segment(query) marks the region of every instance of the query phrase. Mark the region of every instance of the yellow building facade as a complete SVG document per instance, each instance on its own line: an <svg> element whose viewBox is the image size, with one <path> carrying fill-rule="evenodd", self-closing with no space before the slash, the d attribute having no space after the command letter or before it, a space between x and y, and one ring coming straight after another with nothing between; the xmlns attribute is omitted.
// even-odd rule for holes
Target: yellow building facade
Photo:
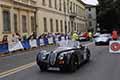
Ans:
<svg viewBox="0 0 120 80"><path fill-rule="evenodd" d="M32 32L36 31L38 35L42 34L43 33L54 33L59 32L61 33L77 31L82 32L87 30L86 24L85 13L85 7L83 3L81 1L77 0L0 0L0 39L1 41L4 35L8 35L8 40L11 41L12 34L16 33L16 32L20 34L21 36L25 33L29 34L28 35L32 34Z"/></svg>
<svg viewBox="0 0 120 80"><path fill-rule="evenodd" d="M31 33L34 29L35 25L33 24L35 24L34 19L35 19L34 17L36 10L36 1L34 0L0 0L0 39L1 41L4 35L8 35L8 40L11 41L12 34L17 33L15 32L19 33L22 37L23 33L27 33L28 35L31 34Z"/></svg>

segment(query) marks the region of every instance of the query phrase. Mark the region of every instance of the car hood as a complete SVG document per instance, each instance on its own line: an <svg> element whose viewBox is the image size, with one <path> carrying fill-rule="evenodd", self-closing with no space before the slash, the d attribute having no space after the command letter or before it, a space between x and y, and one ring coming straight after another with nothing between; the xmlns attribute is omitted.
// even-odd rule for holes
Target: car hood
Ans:
<svg viewBox="0 0 120 80"><path fill-rule="evenodd" d="M62 52L63 51L68 50L73 48L71 47L59 47L50 52L44 51L43 51L39 54L41 55L39 59L42 61L47 60L45 61L51 65L54 65L58 56L62 54L67 54ZM39 57L39 56L38 55L38 57ZM48 58L45 58L46 57Z"/></svg>
<svg viewBox="0 0 120 80"><path fill-rule="evenodd" d="M61 52L62 51L66 50L73 49L73 47L60 47L56 48L54 51L53 49L53 53Z"/></svg>

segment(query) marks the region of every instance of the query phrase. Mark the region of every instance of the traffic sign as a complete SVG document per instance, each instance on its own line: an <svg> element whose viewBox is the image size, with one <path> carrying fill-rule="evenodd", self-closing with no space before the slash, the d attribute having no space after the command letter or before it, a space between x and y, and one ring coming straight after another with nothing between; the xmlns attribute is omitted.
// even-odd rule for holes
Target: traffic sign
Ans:
<svg viewBox="0 0 120 80"><path fill-rule="evenodd" d="M120 53L120 41L110 41L109 48L110 53Z"/></svg>

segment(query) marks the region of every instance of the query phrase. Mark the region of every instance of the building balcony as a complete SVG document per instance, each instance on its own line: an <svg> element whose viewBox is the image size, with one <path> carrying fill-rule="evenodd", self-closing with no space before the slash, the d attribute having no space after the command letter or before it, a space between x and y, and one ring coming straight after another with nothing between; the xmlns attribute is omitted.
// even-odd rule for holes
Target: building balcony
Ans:
<svg viewBox="0 0 120 80"><path fill-rule="evenodd" d="M31 6L35 6L37 2L36 0L13 0L14 2L22 4Z"/></svg>
<svg viewBox="0 0 120 80"><path fill-rule="evenodd" d="M77 17L77 14L74 12L70 12L72 13L69 13L69 15L72 19L73 18Z"/></svg>

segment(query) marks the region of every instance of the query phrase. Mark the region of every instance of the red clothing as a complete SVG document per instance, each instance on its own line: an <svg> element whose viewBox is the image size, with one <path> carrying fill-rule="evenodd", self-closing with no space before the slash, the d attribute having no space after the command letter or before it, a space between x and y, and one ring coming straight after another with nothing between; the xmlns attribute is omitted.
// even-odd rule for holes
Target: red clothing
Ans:
<svg viewBox="0 0 120 80"><path fill-rule="evenodd" d="M83 37L88 38L89 36L87 32L86 31L83 35Z"/></svg>
<svg viewBox="0 0 120 80"><path fill-rule="evenodd" d="M112 34L112 38L113 40L117 40L118 38L118 36L117 31L113 31Z"/></svg>

